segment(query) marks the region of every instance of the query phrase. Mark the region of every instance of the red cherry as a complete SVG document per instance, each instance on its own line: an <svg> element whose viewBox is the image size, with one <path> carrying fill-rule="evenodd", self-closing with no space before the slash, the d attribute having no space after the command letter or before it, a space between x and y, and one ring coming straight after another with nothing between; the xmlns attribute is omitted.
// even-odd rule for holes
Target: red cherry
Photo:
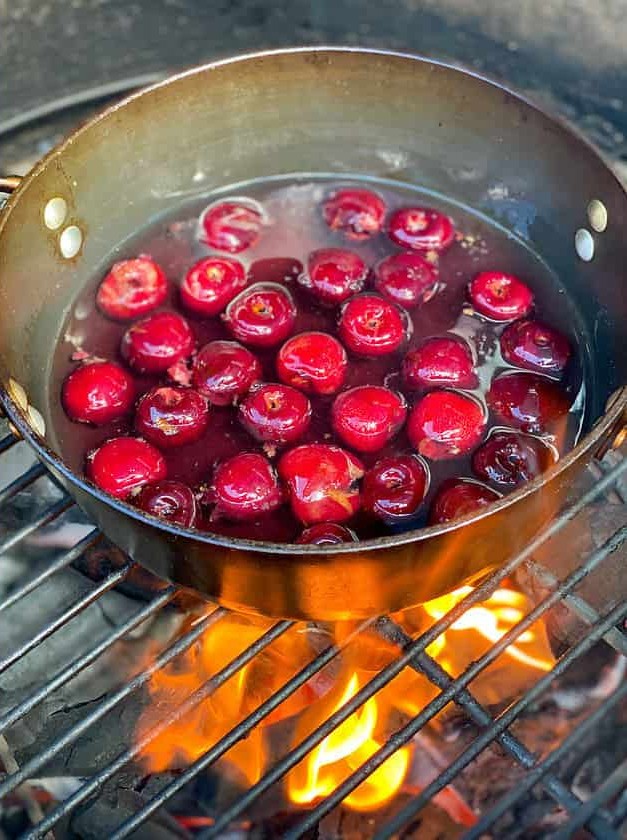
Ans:
<svg viewBox="0 0 627 840"><path fill-rule="evenodd" d="M493 378L487 397L488 406L500 420L531 434L539 434L549 431L564 431L570 404L567 395L557 383L532 373L506 373Z"/></svg>
<svg viewBox="0 0 627 840"><path fill-rule="evenodd" d="M431 506L429 520L430 525L441 524L465 516L487 506L501 497L498 493L486 486L470 479L449 479L442 484Z"/></svg>
<svg viewBox="0 0 627 840"><path fill-rule="evenodd" d="M446 336L429 338L407 353L402 364L402 374L404 385L410 389L423 389L437 387L455 387L465 389L477 388L478 380L474 368L473 357L469 346L459 338Z"/></svg>
<svg viewBox="0 0 627 840"><path fill-rule="evenodd" d="M483 408L479 402L470 396L452 391L442 390L429 392L418 401L410 413L407 430L412 446L421 454L430 459L437 460L453 458L470 451L482 438L486 427L486 417Z"/></svg>
<svg viewBox="0 0 627 840"><path fill-rule="evenodd" d="M141 439L130 437L118 437L107 440L87 455L86 470L88 477L101 489L120 499L125 499L145 485L165 478L167 472L165 459L156 447Z"/></svg>
<svg viewBox="0 0 627 840"><path fill-rule="evenodd" d="M429 483L429 471L419 456L408 454L380 459L366 474L363 483L363 506L365 510L384 521L415 514L425 497Z"/></svg>
<svg viewBox="0 0 627 840"><path fill-rule="evenodd" d="M311 422L311 406L308 399L299 391L289 386L280 384L259 384L253 386L239 406L239 419L244 428L257 440L281 445L294 442L304 434Z"/></svg>
<svg viewBox="0 0 627 840"><path fill-rule="evenodd" d="M128 320L142 316L164 303L168 292L168 284L165 274L158 264L148 257L141 257L134 259L124 260L114 264L99 286L96 297L97 306L106 315L117 320Z"/></svg>
<svg viewBox="0 0 627 840"><path fill-rule="evenodd" d="M407 410L406 402L403 396L384 387L367 385L350 389L337 396L332 407L332 423L334 431L346 445L361 452L375 452L387 444L397 433L405 421Z"/></svg>
<svg viewBox="0 0 627 840"><path fill-rule="evenodd" d="M300 275L299 283L310 290L321 301L328 304L339 304L363 288L368 272L367 267L359 255L347 250L328 248L314 251L309 255L307 272Z"/></svg>
<svg viewBox="0 0 627 840"><path fill-rule="evenodd" d="M257 453L241 453L219 465L215 473L213 485L213 497L216 505L212 516L221 516L237 520L252 519L276 509L283 503L282 495L274 468L267 458Z"/></svg>
<svg viewBox="0 0 627 840"><path fill-rule="evenodd" d="M160 386L152 389L142 396L138 403L135 420L135 427L138 433L154 444L162 448L174 448L197 441L206 431L209 419L209 412L206 399L198 392L190 388L178 388L166 386Z"/></svg>
<svg viewBox="0 0 627 840"><path fill-rule="evenodd" d="M187 273L180 287L181 302L189 311L206 316L213 316L219 314L233 298L245 287L247 282L244 267L238 260L226 257L221 258L212 257L201 260L193 265Z"/></svg>
<svg viewBox="0 0 627 840"><path fill-rule="evenodd" d="M134 400L135 390L133 379L126 370L114 362L104 361L98 362L84 363L71 372L65 380L62 387L62 401L66 413L72 421L102 425L118 419L130 411Z"/></svg>
<svg viewBox="0 0 627 840"><path fill-rule="evenodd" d="M255 356L247 349L238 343L230 341L213 341L204 346L195 358L192 377L193 384L213 405L224 406L236 403L240 397L247 393L253 383L261 377L261 365Z"/></svg>
<svg viewBox="0 0 627 840"><path fill-rule="evenodd" d="M137 507L150 515L165 519L177 525L188 528L195 527L197 516L197 504L194 494L189 486L181 482L169 480L165 480L144 486L135 498L134 503Z"/></svg>
<svg viewBox="0 0 627 840"><path fill-rule="evenodd" d="M178 313L165 311L150 315L129 327L122 337L121 348L121 355L133 369L142 374L156 374L166 372L169 367L192 353L194 346L194 336L186 320Z"/></svg>
<svg viewBox="0 0 627 840"><path fill-rule="evenodd" d="M373 191L359 188L346 188L335 191L325 201L323 207L323 216L326 223L332 230L340 231L352 240L364 240L377 233L381 230L386 209L383 199Z"/></svg>
<svg viewBox="0 0 627 840"><path fill-rule="evenodd" d="M375 268L375 288L382 294L394 302L407 308L411 308L426 300L437 282L437 271L432 264L418 254L411 252L405 252L391 255L382 260Z"/></svg>
<svg viewBox="0 0 627 840"><path fill-rule="evenodd" d="M522 317L528 313L533 303L533 295L529 287L514 275L492 271L479 273L471 282L469 288L469 296L473 306L477 312L491 319L499 322L512 320Z"/></svg>
<svg viewBox="0 0 627 840"><path fill-rule="evenodd" d="M565 367L571 354L571 350L568 340L560 332L545 324L525 318L510 325L503 332L500 338L501 352L505 360L512 365L521 367L534 371L550 374L561 374Z"/></svg>
<svg viewBox="0 0 627 840"><path fill-rule="evenodd" d="M342 308L339 325L339 335L347 348L357 354L368 356L379 356L394 352L399 349L406 337L408 329L408 324L400 309L379 295L369 294L361 294L349 300Z"/></svg>
<svg viewBox="0 0 627 840"><path fill-rule="evenodd" d="M336 523L319 523L308 528L304 529L296 541L296 544L333 545L358 541L357 535L350 529Z"/></svg>
<svg viewBox="0 0 627 840"><path fill-rule="evenodd" d="M265 221L263 211L260 205L249 199L220 202L209 205L200 216L200 227L199 238L212 248L235 254L243 251L250 247L257 241Z"/></svg>
<svg viewBox="0 0 627 840"><path fill-rule="evenodd" d="M512 487L534 479L557 461L552 449L539 438L516 432L494 432L474 453L472 459L472 469L479 478L492 481L497 484Z"/></svg>
<svg viewBox="0 0 627 840"><path fill-rule="evenodd" d="M362 463L350 453L340 447L324 444L305 444L292 449L283 455L278 466L280 476L286 485L294 515L306 525L322 522L341 522L347 520L357 512L360 506L359 481L365 472Z"/></svg>
<svg viewBox="0 0 627 840"><path fill-rule="evenodd" d="M445 215L431 208L410 207L397 210L390 218L388 226L388 233L393 242L401 246L420 251L443 251L454 241L455 232L451 219Z"/></svg>
<svg viewBox="0 0 627 840"><path fill-rule="evenodd" d="M226 325L236 338L244 343L262 347L274 346L287 338L294 328L297 312L292 296L284 287L273 283L257 283L244 290L230 302L222 317Z"/></svg>
<svg viewBox="0 0 627 840"><path fill-rule="evenodd" d="M325 333L312 331L301 333L289 339L281 348L277 356L276 365L277 374L282 381L307 393L327 395L337 392L342 386L345 380L348 362L345 350L337 339Z"/></svg>

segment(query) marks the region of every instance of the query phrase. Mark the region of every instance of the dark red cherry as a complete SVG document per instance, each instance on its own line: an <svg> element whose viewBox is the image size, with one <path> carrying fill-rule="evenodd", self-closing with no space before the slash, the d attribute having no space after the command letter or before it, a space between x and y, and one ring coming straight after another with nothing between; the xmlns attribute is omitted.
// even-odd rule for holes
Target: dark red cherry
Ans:
<svg viewBox="0 0 627 840"><path fill-rule="evenodd" d="M433 460L454 458L470 451L482 439L486 426L486 414L481 404L473 398L464 394L446 390L428 392L416 403L409 416L407 430L412 446L422 455Z"/></svg>
<svg viewBox="0 0 627 840"><path fill-rule="evenodd" d="M261 365L253 354L239 343L231 341L212 341L201 348L194 361L192 379L193 386L215 406L226 406L236 403L261 376Z"/></svg>
<svg viewBox="0 0 627 840"><path fill-rule="evenodd" d="M165 311L152 314L130 326L123 335L121 345L121 355L137 373L147 374L165 373L169 367L191 354L194 348L194 336L186 320L180 315L174 312Z"/></svg>
<svg viewBox="0 0 627 840"><path fill-rule="evenodd" d="M180 296L182 305L190 311L205 316L213 316L219 314L236 295L246 287L247 280L243 265L236 259L225 257L209 257L201 260L193 265L186 274L180 286Z"/></svg>
<svg viewBox="0 0 627 840"><path fill-rule="evenodd" d="M405 387L414 390L442 387L469 389L477 387L478 381L470 348L462 339L450 336L429 338L407 353L402 364L402 376Z"/></svg>
<svg viewBox="0 0 627 840"><path fill-rule="evenodd" d="M412 308L425 301L432 294L439 274L433 265L417 253L409 252L404 252L391 255L379 262L375 269L375 288L382 294L393 302L406 308Z"/></svg>
<svg viewBox="0 0 627 840"><path fill-rule="evenodd" d="M405 422L407 407L405 399L402 395L382 386L371 386L367 385L350 389L336 396L332 409L332 423L334 432L348 446L361 452L375 452L382 448L395 436Z"/></svg>
<svg viewBox="0 0 627 840"><path fill-rule="evenodd" d="M331 248L315 250L309 255L307 272L303 273L299 278L299 283L313 293L318 299L324 303L332 305L341 303L363 288L368 272L366 265L359 255L347 250Z"/></svg>
<svg viewBox="0 0 627 840"><path fill-rule="evenodd" d="M363 509L385 521L415 514L423 501L429 486L429 474L426 466L419 456L408 454L382 458L365 474L363 482Z"/></svg>
<svg viewBox="0 0 627 840"><path fill-rule="evenodd" d="M472 455L472 470L482 480L490 480L499 485L513 487L534 479L549 468L557 460L553 450L539 438L517 432L496 431L492 433L488 438Z"/></svg>
<svg viewBox="0 0 627 840"><path fill-rule="evenodd" d="M469 288L469 296L473 306L477 312L493 320L501 322L521 318L529 312L533 304L533 294L527 285L514 275L493 271L479 273L471 282Z"/></svg>
<svg viewBox="0 0 627 840"><path fill-rule="evenodd" d="M498 493L486 486L470 479L449 479L442 484L431 506L429 520L429 524L433 525L445 523L467 515L487 506L500 498Z"/></svg>
<svg viewBox="0 0 627 840"><path fill-rule="evenodd" d="M72 421L102 425L116 420L129 412L134 402L135 389L132 377L124 368L113 362L103 361L85 363L74 369L65 380L62 387L62 402L66 413Z"/></svg>
<svg viewBox="0 0 627 840"><path fill-rule="evenodd" d="M106 315L116 320L128 320L143 316L164 303L168 292L168 284L165 274L158 264L148 257L141 257L134 259L124 260L114 264L99 286L96 297L97 306Z"/></svg>
<svg viewBox="0 0 627 840"><path fill-rule="evenodd" d="M256 440L281 445L291 443L299 439L306 432L311 420L311 406L306 396L296 389L285 384L255 384L241 402L239 408L239 420L244 427Z"/></svg>
<svg viewBox="0 0 627 840"><path fill-rule="evenodd" d="M408 330L408 321L402 310L379 295L371 294L361 294L349 300L342 308L339 326L339 335L348 349L357 354L367 356L379 356L397 351L406 339Z"/></svg>
<svg viewBox="0 0 627 840"><path fill-rule="evenodd" d="M133 501L136 506L150 515L162 518L182 527L190 528L195 526L197 517L197 504L194 494L189 486L179 481L163 480L143 487Z"/></svg>
<svg viewBox="0 0 627 840"><path fill-rule="evenodd" d="M87 454L86 465L87 476L101 489L120 499L126 499L145 485L165 478L167 471L165 459L158 449L151 444L141 439L126 436L109 439Z"/></svg>
<svg viewBox="0 0 627 840"><path fill-rule="evenodd" d="M382 198L373 191L361 188L345 188L333 192L325 201L323 205L323 216L326 223L332 230L339 231L352 240L364 240L376 234L381 230L386 210L385 204Z"/></svg>
<svg viewBox="0 0 627 840"><path fill-rule="evenodd" d="M283 455L278 466L280 476L286 486L294 515L306 525L324 522L342 522L352 517L360 507L359 481L364 473L363 465L355 456L340 447L326 444L305 444L292 449Z"/></svg>
<svg viewBox="0 0 627 840"><path fill-rule="evenodd" d="M488 406L499 420L532 434L540 434L546 432L557 434L560 438L565 430L570 403L567 395L560 385L539 375L531 373L506 373L493 378L487 397Z"/></svg>
<svg viewBox="0 0 627 840"><path fill-rule="evenodd" d="M237 520L254 519L279 507L283 503L282 494L274 468L267 458L257 453L241 453L219 465L215 473L212 489L215 507L212 517L224 517Z"/></svg>
<svg viewBox="0 0 627 840"><path fill-rule="evenodd" d="M503 358L512 365L538 372L556 375L562 373L571 355L571 349L568 341L565 336L553 328L540 322L529 319L524 319L507 326L500 338L500 345Z"/></svg>
<svg viewBox="0 0 627 840"><path fill-rule="evenodd" d="M243 343L261 347L273 346L285 340L294 329L297 312L295 304L290 293L280 285L272 283L258 283L247 288L231 301L222 317L230 332Z"/></svg>
<svg viewBox="0 0 627 840"><path fill-rule="evenodd" d="M400 209L393 213L388 224L388 233L391 239L400 246L420 251L443 251L453 242L455 234L453 223L449 217L431 208L414 207Z"/></svg>
<svg viewBox="0 0 627 840"><path fill-rule="evenodd" d="M242 199L214 203L208 206L201 215L200 219L199 238L212 248L234 254L242 252L252 246L258 239L265 221L263 210L257 202L249 199Z"/></svg>
<svg viewBox="0 0 627 840"><path fill-rule="evenodd" d="M345 381L348 363L345 350L338 340L329 334L314 331L301 333L291 338L281 347L276 360L276 368L278 376L282 381L307 393L322 395L328 395L337 392Z"/></svg>
<svg viewBox="0 0 627 840"><path fill-rule="evenodd" d="M303 530L301 534L296 541L297 544L334 545L344 543L357 542L358 538L355 532L345 526L335 523L318 523Z"/></svg>
<svg viewBox="0 0 627 840"><path fill-rule="evenodd" d="M160 386L152 389L142 396L138 403L135 420L135 427L138 433L151 442L162 448L173 448L194 442L201 438L207 429L209 418L209 411L206 398L192 388L181 388L165 386Z"/></svg>

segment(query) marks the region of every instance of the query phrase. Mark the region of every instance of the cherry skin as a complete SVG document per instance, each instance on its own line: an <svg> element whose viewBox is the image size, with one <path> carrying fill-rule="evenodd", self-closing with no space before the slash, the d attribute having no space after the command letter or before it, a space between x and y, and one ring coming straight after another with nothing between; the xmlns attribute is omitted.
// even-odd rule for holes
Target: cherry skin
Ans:
<svg viewBox="0 0 627 840"><path fill-rule="evenodd" d="M168 284L165 274L158 264L148 257L139 257L134 259L124 260L114 264L99 286L96 297L96 303L102 313L115 320L130 320L147 314L165 302L168 292Z"/></svg>
<svg viewBox="0 0 627 840"><path fill-rule="evenodd" d="M360 452L376 452L385 446L399 431L406 419L407 405L403 396L385 387L365 385L353 388L338 395L333 403L332 412L332 424L335 434L348 446Z"/></svg>
<svg viewBox="0 0 627 840"><path fill-rule="evenodd" d="M280 380L306 393L321 395L329 395L338 391L345 382L348 364L346 352L340 342L334 337L325 333L312 331L299 334L287 340L279 351L276 360L276 371Z"/></svg>
<svg viewBox="0 0 627 840"><path fill-rule="evenodd" d="M476 311L492 320L500 322L510 321L525 316L530 310L533 304L533 294L527 285L514 275L494 271L478 273L469 286L469 296L472 304Z"/></svg>
<svg viewBox="0 0 627 840"><path fill-rule="evenodd" d="M261 366L258 360L248 349L234 341L213 341L204 346L198 353L194 361L192 376L192 382L195 388L208 399L211 404L218 406L227 406L237 402L261 376Z"/></svg>
<svg viewBox="0 0 627 840"><path fill-rule="evenodd" d="M429 486L429 471L419 456L408 454L382 458L365 474L363 482L363 509L384 521L393 521L398 518L414 515L422 503Z"/></svg>
<svg viewBox="0 0 627 840"><path fill-rule="evenodd" d="M249 520L274 510L282 504L283 498L274 468L267 458L257 453L241 453L219 465L215 473L212 490L215 507L211 518L224 517L236 520Z"/></svg>
<svg viewBox="0 0 627 840"><path fill-rule="evenodd" d="M500 421L531 434L541 434L546 432L561 433L565 430L570 403L567 395L557 383L532 373L506 373L493 378L487 397L488 406Z"/></svg>
<svg viewBox="0 0 627 840"><path fill-rule="evenodd" d="M382 227L386 209L383 199L373 191L361 188L344 188L333 192L325 201L323 205L323 217L330 230L339 231L350 239L359 241L364 240L380 232Z"/></svg>
<svg viewBox="0 0 627 840"><path fill-rule="evenodd" d="M157 448L142 439L124 436L109 439L87 454L86 465L87 476L101 489L120 499L127 499L135 492L145 485L166 478L167 471L165 459Z"/></svg>
<svg viewBox="0 0 627 840"><path fill-rule="evenodd" d="M135 419L135 427L138 433L153 444L166 449L179 447L199 440L206 431L209 420L209 411L206 399L197 391L190 388L179 388L167 386L160 386L152 389L143 395L138 402Z"/></svg>
<svg viewBox="0 0 627 840"><path fill-rule="evenodd" d="M381 296L372 294L361 294L349 300L342 308L338 331L341 339L348 349L357 354L367 356L380 356L397 351L406 339L408 328L408 324L401 310Z"/></svg>
<svg viewBox="0 0 627 840"><path fill-rule="evenodd" d="M186 320L179 313L163 311L148 316L129 327L123 335L120 349L123 359L137 372L143 374L154 374L165 373L169 367L190 355L194 348L194 336Z"/></svg>
<svg viewBox="0 0 627 840"><path fill-rule="evenodd" d="M234 254L240 253L253 245L259 238L264 222L264 217L262 209L257 203L250 200L244 201L228 201L211 204L201 213L199 228L199 239L214 249Z"/></svg>
<svg viewBox="0 0 627 840"><path fill-rule="evenodd" d="M414 250L423 251L443 251L451 245L455 236L454 226L450 218L434 209L418 207L401 208L393 213L388 224L388 235L397 245Z"/></svg>
<svg viewBox="0 0 627 840"><path fill-rule="evenodd" d="M276 283L257 283L244 290L230 302L222 317L228 329L242 343L260 347L270 347L282 342L290 335L294 328L297 312L292 296L286 289Z"/></svg>
<svg viewBox="0 0 627 840"><path fill-rule="evenodd" d="M296 541L297 544L332 545L354 542L358 540L357 536L351 529L336 523L319 523L308 528L304 529Z"/></svg>
<svg viewBox="0 0 627 840"><path fill-rule="evenodd" d="M467 515L485 507L502 497L491 488L470 479L449 479L442 484L431 506L429 517L429 524L433 525L445 523Z"/></svg>
<svg viewBox="0 0 627 840"><path fill-rule="evenodd" d="M488 438L474 453L472 459L472 471L480 478L507 487L513 487L532 480L548 469L557 459L549 446L540 439L523 433L498 431L491 434Z"/></svg>
<svg viewBox="0 0 627 840"><path fill-rule="evenodd" d="M179 481L163 480L143 487L134 499L134 504L144 512L163 519L182 527L190 528L195 526L197 518L197 503L193 492L189 486Z"/></svg>
<svg viewBox="0 0 627 840"><path fill-rule="evenodd" d="M359 481L364 473L364 466L355 456L340 447L326 444L304 444L284 453L278 465L279 474L287 489L293 513L303 524L308 525L324 522L342 522L350 518L360 509Z"/></svg>
<svg viewBox="0 0 627 840"><path fill-rule="evenodd" d="M74 369L65 380L62 387L62 403L68 417L75 422L90 423L94 425L102 425L121 418L131 410L135 394L135 387L132 377L122 366L110 361L84 363Z"/></svg>
<svg viewBox="0 0 627 840"><path fill-rule="evenodd" d="M432 293L437 281L438 273L433 265L417 253L407 252L389 255L375 266L375 288L388 299L401 306L412 308L427 300Z"/></svg>
<svg viewBox="0 0 627 840"><path fill-rule="evenodd" d="M429 338L407 353L402 364L402 377L405 387L412 390L417 390L438 387L447 387L467 389L475 388L478 383L470 347L461 339L450 336Z"/></svg>
<svg viewBox="0 0 627 840"><path fill-rule="evenodd" d="M568 340L561 333L549 326L538 321L528 319L524 319L507 326L500 338L500 345L503 358L512 365L524 368L532 371L555 375L562 374L571 354L571 349Z"/></svg>
<svg viewBox="0 0 627 840"><path fill-rule="evenodd" d="M302 437L309 426L311 419L311 405L306 396L299 391L287 385L273 383L253 385L247 396L241 402L239 408L239 420L246 430L257 440L280 445L292 443Z"/></svg>
<svg viewBox="0 0 627 840"><path fill-rule="evenodd" d="M300 275L299 282L302 286L308 289L323 303L333 305L341 303L363 288L368 272L366 265L359 255L347 250L332 248L325 248L314 251L309 255L307 272Z"/></svg>
<svg viewBox="0 0 627 840"><path fill-rule="evenodd" d="M179 292L182 305L191 312L204 316L213 316L219 314L236 295L246 287L247 282L244 267L238 260L226 257L209 257L201 260L194 264L186 274L181 284Z"/></svg>
<svg viewBox="0 0 627 840"><path fill-rule="evenodd" d="M409 415L407 430L412 446L424 457L434 460L454 458L470 451L482 439L486 426L486 416L482 406L477 400L464 394L447 390L427 392L416 404Z"/></svg>

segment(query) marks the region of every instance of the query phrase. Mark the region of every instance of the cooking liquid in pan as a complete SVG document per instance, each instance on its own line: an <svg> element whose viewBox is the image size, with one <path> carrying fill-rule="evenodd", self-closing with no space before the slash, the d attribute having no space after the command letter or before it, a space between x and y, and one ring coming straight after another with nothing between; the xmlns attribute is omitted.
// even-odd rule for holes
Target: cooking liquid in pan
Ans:
<svg viewBox="0 0 627 840"><path fill-rule="evenodd" d="M209 203L233 197L247 197L262 203L269 222L254 245L235 256L249 271L249 284L262 281L284 284L291 291L299 311L294 334L310 330L337 333L338 307L323 307L296 280L311 251L324 247L344 248L358 253L370 268L388 255L401 251L384 232L364 241L355 241L329 229L322 218L321 205L327 195L340 187L357 186L375 190L387 204L387 213L404 206L432 207L452 217L458 239L439 256L437 294L409 312L413 330L409 343L398 353L375 358L361 358L349 353L348 375L342 390L369 383L401 390L400 364L405 352L425 338L452 332L464 338L472 348L480 387L472 392L485 405L485 393L494 374L512 368L501 357L498 339L506 324L494 323L474 313L468 303L467 284L479 272L496 270L517 275L534 291L535 304L531 314L567 335L573 352L560 382L572 405L558 443L561 454L575 446L585 418L585 359L583 353L581 319L558 279L528 246L474 212L429 193L386 180L310 176L261 179L189 201L121 243L76 300L56 348L50 394L50 411L60 451L73 470L83 472L85 453L110 437L134 432L132 416L98 428L69 421L59 399L62 381L78 363L71 358L78 348L90 355L120 361L120 341L129 324L109 320L96 309L95 296L98 284L115 261L147 254L163 268L171 286L166 306L182 312L191 326L199 347L215 339L235 340L218 317L202 319L179 307L177 286L195 260L217 253L198 240L198 216ZM241 427L235 409L212 407L209 429L201 441L164 452L169 478L183 481L195 488L210 484L215 464L243 451L263 452L262 446ZM468 455L446 460L428 460L430 483L427 496L415 515L389 525L361 512L345 523L364 539L426 525L431 502L445 478L475 478ZM286 506L249 522L203 521L203 528L220 534L281 542L293 542L304 528ZM343 445L332 433L329 416L333 397L309 396L314 414L308 431L294 445L316 441ZM367 469L383 456L412 451L404 428L384 449L372 454L356 453ZM263 382L277 382L274 364L278 348L251 348L263 366ZM166 377L135 376L139 395ZM421 396L405 390L409 408ZM490 415L487 430L504 425ZM503 486L491 485L501 494Z"/></svg>

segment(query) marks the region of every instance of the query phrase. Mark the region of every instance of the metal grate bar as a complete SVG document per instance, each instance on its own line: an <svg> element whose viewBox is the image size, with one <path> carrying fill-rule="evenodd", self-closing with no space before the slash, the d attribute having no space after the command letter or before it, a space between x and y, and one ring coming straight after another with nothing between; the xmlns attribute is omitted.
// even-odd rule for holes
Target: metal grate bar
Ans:
<svg viewBox="0 0 627 840"><path fill-rule="evenodd" d="M46 469L38 462L31 467L0 491L0 505L4 504L20 492L29 486L42 476L46 474Z"/></svg>
<svg viewBox="0 0 627 840"><path fill-rule="evenodd" d="M9 450L14 445L19 442L20 438L13 434L14 433L10 433L0 440L0 455ZM2 410L0 406L0 413Z"/></svg>
<svg viewBox="0 0 627 840"><path fill-rule="evenodd" d="M70 508L74 506L73 500L66 496L55 503L48 508L33 521L23 527L4 540L0 545L0 555L6 553L25 538L29 536L41 527L48 524L57 518Z"/></svg>
<svg viewBox="0 0 627 840"><path fill-rule="evenodd" d="M613 823L616 827L620 827L627 818L627 790L625 790L620 797L616 806L613 817Z"/></svg>

